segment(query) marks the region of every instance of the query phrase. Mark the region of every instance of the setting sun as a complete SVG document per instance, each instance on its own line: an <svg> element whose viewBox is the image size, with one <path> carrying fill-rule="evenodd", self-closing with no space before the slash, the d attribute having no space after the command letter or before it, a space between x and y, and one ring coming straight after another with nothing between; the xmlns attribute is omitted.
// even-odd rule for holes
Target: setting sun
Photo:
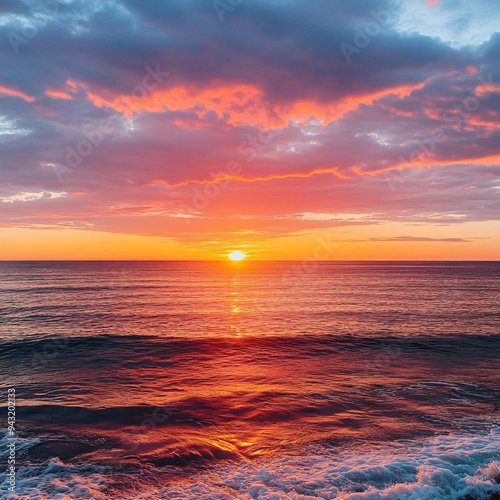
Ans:
<svg viewBox="0 0 500 500"><path fill-rule="evenodd" d="M239 261L245 258L245 254L243 252L239 251L233 251L232 253L228 254L229 259L233 261Z"/></svg>

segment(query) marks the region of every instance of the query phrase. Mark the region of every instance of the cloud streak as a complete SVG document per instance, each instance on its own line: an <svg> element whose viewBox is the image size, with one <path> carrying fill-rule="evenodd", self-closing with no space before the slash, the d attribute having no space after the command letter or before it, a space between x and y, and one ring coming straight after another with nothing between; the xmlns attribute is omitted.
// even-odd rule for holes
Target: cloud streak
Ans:
<svg viewBox="0 0 500 500"><path fill-rule="evenodd" d="M375 236L358 241L381 242L466 242L469 238L395 237L386 240L378 226L390 223L459 224L499 220L500 181L500 34L491 32L486 40L476 38L473 24L500 15L499 7L481 1L472 21L464 2L420 2L411 8L414 16L421 14L434 23L435 37L428 36L428 23L417 29L410 23L405 2L318 0L306 4L293 0L244 2L221 23L210 2L110 0L105 2L72 0L58 5L51 15L41 13L33 0L22 3L8 3L0 12L0 55L6 62L0 70L0 200L2 225L13 227L62 223L102 231L171 237L186 242L194 232L223 234L242 230L275 237L300 231L353 225L374 226ZM391 16L349 64L340 47L374 19L373 13L391 9ZM37 34L13 51L8 36L35 25ZM458 42L446 36L451 22L462 24L469 37Z"/></svg>

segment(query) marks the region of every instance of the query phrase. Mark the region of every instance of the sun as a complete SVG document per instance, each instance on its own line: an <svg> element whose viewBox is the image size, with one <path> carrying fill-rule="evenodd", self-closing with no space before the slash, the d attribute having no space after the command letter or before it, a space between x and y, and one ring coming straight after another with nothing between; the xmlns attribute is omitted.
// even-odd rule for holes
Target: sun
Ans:
<svg viewBox="0 0 500 500"><path fill-rule="evenodd" d="M233 251L232 253L228 254L229 259L233 261L239 261L245 258L245 254L243 252L239 251Z"/></svg>

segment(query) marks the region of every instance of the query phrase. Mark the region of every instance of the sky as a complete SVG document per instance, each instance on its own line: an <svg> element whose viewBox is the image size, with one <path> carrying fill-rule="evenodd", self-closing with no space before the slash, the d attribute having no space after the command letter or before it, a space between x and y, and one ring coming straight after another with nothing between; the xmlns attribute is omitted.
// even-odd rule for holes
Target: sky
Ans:
<svg viewBox="0 0 500 500"><path fill-rule="evenodd" d="M327 260L500 260L500 2L489 0L309 0L4 0L0 5L0 259L225 259L229 252L240 249L252 259Z"/></svg>

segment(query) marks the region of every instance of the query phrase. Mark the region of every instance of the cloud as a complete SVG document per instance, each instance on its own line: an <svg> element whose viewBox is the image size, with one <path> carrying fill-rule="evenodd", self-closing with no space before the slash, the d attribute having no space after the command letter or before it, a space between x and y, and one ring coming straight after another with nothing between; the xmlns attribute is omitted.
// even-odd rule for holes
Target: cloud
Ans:
<svg viewBox="0 0 500 500"><path fill-rule="evenodd" d="M32 102L36 99L34 97L30 96L23 92L14 88L9 88L5 86L0 85L0 94L11 96L18 97L27 101L28 102Z"/></svg>
<svg viewBox="0 0 500 500"><path fill-rule="evenodd" d="M246 230L271 235L309 229L353 225L376 225L389 221L429 224L498 220L500 165L500 67L499 62L500 36L489 31L480 38L474 26L496 15L496 8L482 1L469 19L470 9L464 2L443 0L431 10L424 2L413 2L416 14L432 19L420 27L410 24L411 12L402 4L347 63L339 44L350 43L374 20L373 13L389 12L389 2L380 0L299 2L291 0L243 2L221 23L210 2L180 0L140 2L134 0L76 1L61 3L57 14L41 15L33 1L25 1L0 10L0 55L7 63L0 68L2 220L7 225L51 224L58 220L100 230L188 238L187 233ZM8 41L9 32L26 38L16 53ZM460 40L450 40L451 29L465 27ZM31 38L23 35L24 26L34 26ZM156 68L169 75L151 79ZM58 199L46 193L69 193Z"/></svg>
<svg viewBox="0 0 500 500"><path fill-rule="evenodd" d="M498 17L500 13L500 5L496 2L492 2L488 0L478 0L473 3L463 0L426 0L427 6L422 2L402 2L401 15L397 24L399 29L404 32L415 32L425 36L435 37L448 45L457 48L473 46L478 46L489 40L494 33L498 32Z"/></svg>
<svg viewBox="0 0 500 500"><path fill-rule="evenodd" d="M68 194L65 192L30 192L21 192L16 194L4 197L0 197L0 202L3 203L28 202L36 200L45 199L52 199L64 197Z"/></svg>
<svg viewBox="0 0 500 500"><path fill-rule="evenodd" d="M370 238L367 240L349 240L352 241L359 241L382 242L436 242L459 243L465 243L471 241L460 238L432 238L426 237L404 236L398 236L396 237L384 237Z"/></svg>

